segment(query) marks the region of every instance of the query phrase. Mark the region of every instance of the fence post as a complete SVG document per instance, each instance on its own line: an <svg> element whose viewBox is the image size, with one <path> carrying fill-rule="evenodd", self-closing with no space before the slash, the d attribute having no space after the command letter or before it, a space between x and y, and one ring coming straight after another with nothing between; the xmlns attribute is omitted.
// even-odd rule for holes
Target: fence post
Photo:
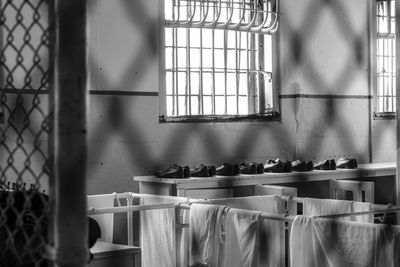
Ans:
<svg viewBox="0 0 400 267"><path fill-rule="evenodd" d="M54 90L52 102L54 110L54 175L55 180L53 184L55 197L54 224L54 249L55 267L77 267L86 266L88 252L87 241L86 200L86 177L87 143L86 107L87 103L87 34L86 30L87 0L54 0L54 32L55 36L54 53Z"/></svg>

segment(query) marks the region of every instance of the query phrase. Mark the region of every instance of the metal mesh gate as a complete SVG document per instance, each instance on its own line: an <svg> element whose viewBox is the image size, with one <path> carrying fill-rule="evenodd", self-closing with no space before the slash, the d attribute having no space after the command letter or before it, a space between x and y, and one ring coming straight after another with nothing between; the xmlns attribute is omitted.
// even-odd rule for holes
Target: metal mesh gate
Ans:
<svg viewBox="0 0 400 267"><path fill-rule="evenodd" d="M0 23L0 82L1 86L0 127L0 266L44 266L43 252L47 241L47 219L50 211L48 198L49 174L48 144L50 129L50 121L48 108L50 40L49 35L49 0L2 0L1 4Z"/></svg>

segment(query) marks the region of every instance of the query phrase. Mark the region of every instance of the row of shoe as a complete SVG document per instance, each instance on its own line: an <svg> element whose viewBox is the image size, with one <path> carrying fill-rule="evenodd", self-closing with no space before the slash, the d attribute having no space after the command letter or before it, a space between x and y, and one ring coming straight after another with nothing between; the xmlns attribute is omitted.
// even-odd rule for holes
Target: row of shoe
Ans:
<svg viewBox="0 0 400 267"><path fill-rule="evenodd" d="M315 164L314 165L314 169L319 170L334 170L338 168L341 169L354 169L358 167L357 159L353 158L345 157L340 157L337 161L336 163L334 159L324 160L323 160Z"/></svg>
<svg viewBox="0 0 400 267"><path fill-rule="evenodd" d="M263 164L251 163L243 163L239 165L235 164L224 163L217 167L211 165L209 166L202 164L191 169L187 166L180 166L176 164L171 165L167 168L163 170L155 172L155 175L160 178L177 178L200 177L211 177L215 175L226 176L232 176L240 174L255 174L264 172Z"/></svg>
<svg viewBox="0 0 400 267"><path fill-rule="evenodd" d="M201 177L211 177L215 175L224 176L232 176L240 174L261 174L265 172L276 173L293 172L291 171L302 172L316 170L335 170L336 168L347 169L354 169L358 167L356 158L340 157L336 163L334 159L322 160L313 164L313 161L306 161L296 160L292 162L288 161L283 161L279 159L274 160L270 159L263 164L261 163L248 163L234 164L224 163L217 167L210 165L209 166L202 164L191 169L187 166L182 167L176 164L174 164L163 170L156 172L156 176L160 178L178 178Z"/></svg>
<svg viewBox="0 0 400 267"><path fill-rule="evenodd" d="M240 165L236 164L234 164L224 163L216 168L216 175L227 176L229 176L241 174L260 174L264 172L264 168L262 163L257 163L251 162L253 163L241 163Z"/></svg>
<svg viewBox="0 0 400 267"><path fill-rule="evenodd" d="M215 166L208 166L201 164L195 168L191 169L187 166L183 166L183 167L176 164L173 164L163 170L159 171L156 172L155 175L160 178L179 178L200 177L210 177L215 175L216 174L216 170Z"/></svg>

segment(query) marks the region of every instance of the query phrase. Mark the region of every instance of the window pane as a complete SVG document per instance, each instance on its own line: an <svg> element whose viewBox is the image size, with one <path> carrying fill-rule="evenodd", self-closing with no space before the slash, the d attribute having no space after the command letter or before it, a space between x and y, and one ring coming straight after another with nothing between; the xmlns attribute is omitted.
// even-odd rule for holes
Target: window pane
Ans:
<svg viewBox="0 0 400 267"><path fill-rule="evenodd" d="M215 94L222 95L226 94L225 93L225 77L224 73L216 73L215 76Z"/></svg>
<svg viewBox="0 0 400 267"><path fill-rule="evenodd" d="M216 114L221 115L225 114L225 97L221 96L216 96L215 98Z"/></svg>
<svg viewBox="0 0 400 267"><path fill-rule="evenodd" d="M178 83L177 86L178 90L178 94L181 95L185 95L186 91L186 73L184 72L179 72L178 75L178 80L177 78Z"/></svg>
<svg viewBox="0 0 400 267"><path fill-rule="evenodd" d="M237 114L237 104L236 100L237 101L236 97L232 96L228 96L227 99L227 112L230 116L231 115Z"/></svg>
<svg viewBox="0 0 400 267"><path fill-rule="evenodd" d="M166 72L166 85L165 83L166 89L166 94L168 95L172 95L173 86L172 81L173 81L172 76L172 72L168 72L170 71Z"/></svg>
<svg viewBox="0 0 400 267"><path fill-rule="evenodd" d="M211 115L212 113L212 97L210 96L205 96L204 95L203 100L204 115Z"/></svg>
<svg viewBox="0 0 400 267"><path fill-rule="evenodd" d="M211 95L212 93L212 74L210 73L203 73L203 94L206 95Z"/></svg>
<svg viewBox="0 0 400 267"><path fill-rule="evenodd" d="M244 115L248 114L248 101L247 97L239 97L239 115Z"/></svg>
<svg viewBox="0 0 400 267"><path fill-rule="evenodd" d="M194 115L199 115L199 100L198 96L192 96L191 99L191 114Z"/></svg>
<svg viewBox="0 0 400 267"><path fill-rule="evenodd" d="M237 94L236 87L236 74L234 73L228 73L227 82L227 91L228 95L235 95Z"/></svg>
<svg viewBox="0 0 400 267"><path fill-rule="evenodd" d="M200 82L199 79L200 75L197 73L192 72L191 75L191 94L194 95L194 94L198 95L199 93L199 86Z"/></svg>

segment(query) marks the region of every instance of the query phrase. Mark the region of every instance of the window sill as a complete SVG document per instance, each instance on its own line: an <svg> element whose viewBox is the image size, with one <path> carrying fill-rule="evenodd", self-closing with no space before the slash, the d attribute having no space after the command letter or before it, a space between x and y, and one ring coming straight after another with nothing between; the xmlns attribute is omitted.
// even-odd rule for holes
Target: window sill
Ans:
<svg viewBox="0 0 400 267"><path fill-rule="evenodd" d="M159 122L162 123L199 123L222 122L241 122L264 121L279 121L280 117L279 113L275 111L267 114L238 115L198 115L184 116L168 117L163 115L159 117Z"/></svg>
<svg viewBox="0 0 400 267"><path fill-rule="evenodd" d="M386 120L395 119L396 117L396 113L394 112L374 112L374 117L372 117L376 120Z"/></svg>

